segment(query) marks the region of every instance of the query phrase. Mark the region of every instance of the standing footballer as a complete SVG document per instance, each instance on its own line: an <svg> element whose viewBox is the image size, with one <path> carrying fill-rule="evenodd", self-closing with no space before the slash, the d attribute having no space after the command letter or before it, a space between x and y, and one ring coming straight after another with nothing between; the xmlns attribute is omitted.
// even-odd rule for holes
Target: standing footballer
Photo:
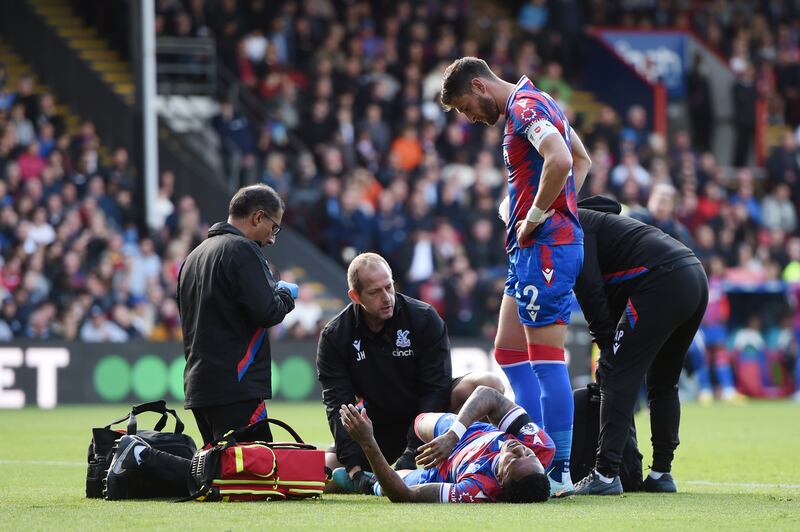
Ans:
<svg viewBox="0 0 800 532"><path fill-rule="evenodd" d="M573 489L569 473L569 458L572 436L573 408L572 391L564 355L565 332L570 316L572 288L580 271L583 258L582 233L577 214L575 175L585 177L590 161L580 140L550 95L538 90L525 75L515 85L498 78L483 60L473 57L464 57L453 62L444 72L441 100L446 109L455 109L474 122L480 121L492 126L504 114L503 157L507 168L511 213L507 226L506 248L509 259L509 269L501 310L501 322L516 308L519 321L524 325L527 352L506 348L502 329L498 333L495 355L508 377L519 403L536 421L540 419L556 445L555 459L548 473L553 496L572 494Z"/></svg>

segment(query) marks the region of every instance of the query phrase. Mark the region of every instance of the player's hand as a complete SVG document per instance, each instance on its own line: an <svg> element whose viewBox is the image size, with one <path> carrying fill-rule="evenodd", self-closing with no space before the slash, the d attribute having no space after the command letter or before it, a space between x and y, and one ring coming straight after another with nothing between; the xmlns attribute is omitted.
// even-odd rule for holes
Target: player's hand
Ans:
<svg viewBox="0 0 800 532"><path fill-rule="evenodd" d="M532 234L535 229L554 214L554 210L552 209L545 212L537 223L530 222L526 219L520 221L515 225L517 239L518 243Z"/></svg>
<svg viewBox="0 0 800 532"><path fill-rule="evenodd" d="M599 386L603 387L606 377L606 367L611 359L613 355L613 350L611 347L607 347L600 350L598 362L596 367L595 378L596 381Z"/></svg>
<svg viewBox="0 0 800 532"><path fill-rule="evenodd" d="M459 440L458 436L452 431L448 431L419 447L420 453L416 459L417 465L427 469L431 468L443 462L449 456Z"/></svg>
<svg viewBox="0 0 800 532"><path fill-rule="evenodd" d="M340 406L340 413L342 424L352 439L362 446L374 439L372 423L367 414L365 409L359 412L354 405L350 404Z"/></svg>
<svg viewBox="0 0 800 532"><path fill-rule="evenodd" d="M293 299L297 299L299 292L299 288L297 284L291 283L281 280L276 283L276 288L280 289L281 288L285 289L289 291Z"/></svg>

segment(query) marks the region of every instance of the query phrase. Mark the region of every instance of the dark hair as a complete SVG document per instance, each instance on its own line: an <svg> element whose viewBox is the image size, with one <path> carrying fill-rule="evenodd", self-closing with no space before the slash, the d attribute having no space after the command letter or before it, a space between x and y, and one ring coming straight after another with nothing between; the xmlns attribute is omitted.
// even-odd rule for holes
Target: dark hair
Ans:
<svg viewBox="0 0 800 532"><path fill-rule="evenodd" d="M285 210L285 203L273 188L264 184L257 184L241 188L232 198L229 205L229 216L236 218L243 218L258 210L263 210L269 215L273 215L280 210Z"/></svg>
<svg viewBox="0 0 800 532"><path fill-rule="evenodd" d="M456 60L445 69L443 76L443 81L441 95L440 99L443 106L448 110L452 107L453 100L467 92L470 86L472 79L479 77L492 79L497 77L492 71L484 60L474 57L467 56Z"/></svg>
<svg viewBox="0 0 800 532"><path fill-rule="evenodd" d="M546 501L550 495L550 483L545 473L534 473L515 481L510 479L503 487L504 493L504 501L512 503L519 503L542 502Z"/></svg>

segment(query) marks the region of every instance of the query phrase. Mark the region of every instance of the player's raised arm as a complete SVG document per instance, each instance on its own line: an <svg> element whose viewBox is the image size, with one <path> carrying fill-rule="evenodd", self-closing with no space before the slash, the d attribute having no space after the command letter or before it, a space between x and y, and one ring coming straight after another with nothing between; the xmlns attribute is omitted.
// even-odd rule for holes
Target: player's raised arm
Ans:
<svg viewBox="0 0 800 532"><path fill-rule="evenodd" d="M572 168L576 195L581 190L592 164L589 156L579 136L573 128L570 133L571 151L573 163Z"/></svg>
<svg viewBox="0 0 800 532"><path fill-rule="evenodd" d="M457 419L448 431L420 447L421 452L417 459L417 463L427 469L440 463L448 457L466 429L471 425L482 418L487 417L491 423L506 432L514 433L531 419L524 410L496 390L485 386L478 386L470 396L459 411Z"/></svg>
<svg viewBox="0 0 800 532"><path fill-rule="evenodd" d="M443 483L433 483L410 487L405 484L401 478L391 467L381 452L374 437L371 421L364 410L360 414L353 404L341 405L340 412L341 422L350 435L350 437L360 445L364 452L380 485L382 492L393 502L439 502L443 499L441 494Z"/></svg>

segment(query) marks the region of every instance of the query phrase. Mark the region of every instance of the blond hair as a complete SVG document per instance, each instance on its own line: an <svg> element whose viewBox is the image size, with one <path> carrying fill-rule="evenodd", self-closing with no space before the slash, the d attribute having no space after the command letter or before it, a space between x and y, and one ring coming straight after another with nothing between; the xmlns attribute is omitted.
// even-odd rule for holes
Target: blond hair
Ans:
<svg viewBox="0 0 800 532"><path fill-rule="evenodd" d="M392 272L391 268L386 260L378 254L370 252L360 254L353 259L348 267L347 276L349 289L353 290L359 294L362 286L359 274L363 267L375 267L381 265L385 266L388 270L391 276Z"/></svg>

